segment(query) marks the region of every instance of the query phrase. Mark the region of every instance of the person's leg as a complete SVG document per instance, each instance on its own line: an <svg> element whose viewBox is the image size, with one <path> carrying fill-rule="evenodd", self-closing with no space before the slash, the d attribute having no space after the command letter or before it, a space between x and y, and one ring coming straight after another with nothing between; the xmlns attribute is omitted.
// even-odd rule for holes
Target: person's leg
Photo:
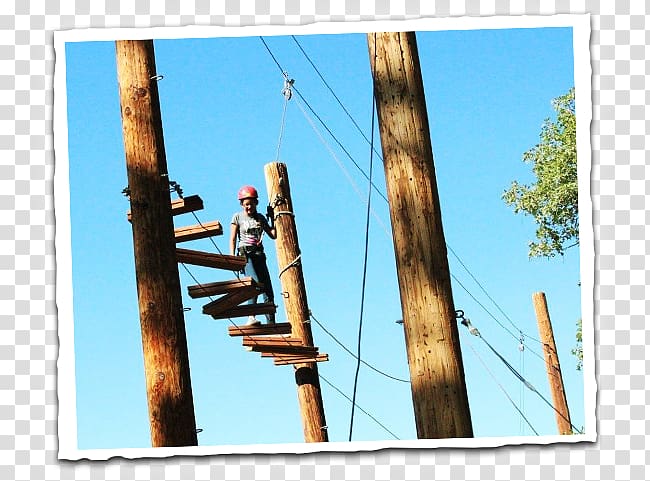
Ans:
<svg viewBox="0 0 650 481"><path fill-rule="evenodd" d="M259 282L259 279L255 269L254 263L251 258L247 255L247 262L244 268L244 275L251 277L255 282ZM253 315L249 315L247 325L259 324L261 322ZM257 295L247 301L248 306L249 305L257 303Z"/></svg>
<svg viewBox="0 0 650 481"><path fill-rule="evenodd" d="M264 288L262 292L262 299L264 303L274 303L274 296L272 284L266 261L266 256L263 252L252 256L252 263L257 276L256 280L263 284ZM275 323L275 314L268 314L266 316L269 323Z"/></svg>
<svg viewBox="0 0 650 481"><path fill-rule="evenodd" d="M244 267L244 275L252 278L256 282L261 282L258 276L257 272L255 268L255 262L253 258L247 256L247 261ZM252 304L257 302L257 296L253 297L246 304Z"/></svg>

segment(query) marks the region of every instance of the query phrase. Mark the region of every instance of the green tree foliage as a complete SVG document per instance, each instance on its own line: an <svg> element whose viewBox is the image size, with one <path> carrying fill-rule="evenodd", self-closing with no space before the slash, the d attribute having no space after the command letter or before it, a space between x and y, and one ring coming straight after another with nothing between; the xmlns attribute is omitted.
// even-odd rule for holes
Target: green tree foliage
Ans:
<svg viewBox="0 0 650 481"><path fill-rule="evenodd" d="M571 351L573 355L575 355L577 359L577 367L576 365L577 370L582 370L583 364L583 359L582 336L582 321L581 319L577 321L576 342L576 347Z"/></svg>
<svg viewBox="0 0 650 481"><path fill-rule="evenodd" d="M532 169L536 179L534 183L527 185L514 181L509 189L502 196L505 202L514 208L515 213L522 212L533 217L537 225L536 242L529 242L529 257L553 257L558 254L563 255L565 250L578 244L578 196L577 173L575 98L575 89L571 88L568 93L553 99L552 104L558 116L555 121L545 120L542 127L539 144L523 154L523 161L532 165Z"/></svg>
<svg viewBox="0 0 650 481"><path fill-rule="evenodd" d="M536 242L529 242L529 257L544 257L549 258L564 254L566 250L578 244L578 201L575 96L575 89L571 88L568 93L553 99L552 104L557 116L556 121L545 120L542 127L539 144L523 154L523 161L532 165L533 174L537 179L530 185L525 185L515 181L502 197L509 206L513 207L516 214L522 212L533 217L537 225ZM583 364L582 333L582 319L577 322L576 345L572 352L577 357L577 369L581 371Z"/></svg>

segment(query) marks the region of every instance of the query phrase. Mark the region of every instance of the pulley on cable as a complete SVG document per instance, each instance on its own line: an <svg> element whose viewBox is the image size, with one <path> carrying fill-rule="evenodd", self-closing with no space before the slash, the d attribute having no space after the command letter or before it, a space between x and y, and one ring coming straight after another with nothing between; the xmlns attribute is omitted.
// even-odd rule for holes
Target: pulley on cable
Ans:
<svg viewBox="0 0 650 481"><path fill-rule="evenodd" d="M276 162L279 162L280 150L283 137L286 119L286 114L287 106L289 101L292 97L292 90L295 80L290 78L287 72L283 72L284 81L283 88L281 92L285 100L283 105L283 109L281 119L280 131L277 148L276 155Z"/></svg>
<svg viewBox="0 0 650 481"><path fill-rule="evenodd" d="M282 73L284 79L283 88L281 92L285 100L283 105L277 149L275 162L279 162L280 152L286 121L286 116L287 106L293 95L293 91L292 91L295 80L289 77L288 72L284 71ZM275 219L274 209L277 205L278 201L276 194L276 199L266 207L266 216L271 226L273 226Z"/></svg>
<svg viewBox="0 0 650 481"><path fill-rule="evenodd" d="M294 79L290 79L287 73L288 72L283 72L284 80L284 87L282 91L283 96L284 96L287 101L291 99L292 97L292 88L295 81Z"/></svg>

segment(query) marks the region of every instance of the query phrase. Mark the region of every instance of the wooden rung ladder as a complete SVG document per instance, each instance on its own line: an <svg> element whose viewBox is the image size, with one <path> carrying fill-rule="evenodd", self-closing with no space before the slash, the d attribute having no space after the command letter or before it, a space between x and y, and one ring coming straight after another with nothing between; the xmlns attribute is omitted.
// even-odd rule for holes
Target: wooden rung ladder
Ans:
<svg viewBox="0 0 650 481"><path fill-rule="evenodd" d="M283 323L228 326L228 334L232 337L241 336L243 346L254 352L259 352L263 358L272 357L275 365L286 365L327 361L329 356L318 352L318 347L303 345L302 340L291 336L292 330L290 322ZM188 286L188 294L192 299L215 296L222 296L203 306L202 312L216 319L233 318L276 313L276 305L269 303L241 304L261 294L264 286L249 277L239 277L235 279ZM246 264L246 257L212 253L176 247L176 262L237 272L242 270ZM174 229L175 243L201 239L223 234L223 228L218 220ZM171 201L172 216L178 215L203 209L203 200L197 195L193 195ZM127 211L127 220L131 221L131 211Z"/></svg>
<svg viewBox="0 0 650 481"><path fill-rule="evenodd" d="M329 356L324 353L318 353L318 347L302 346L302 340L291 336L291 323L285 323L233 326L228 326L228 333L231 337L242 336L242 343L244 347L250 347L252 351L261 353L261 358L274 358L274 365L291 365L303 363L320 362L329 361Z"/></svg>

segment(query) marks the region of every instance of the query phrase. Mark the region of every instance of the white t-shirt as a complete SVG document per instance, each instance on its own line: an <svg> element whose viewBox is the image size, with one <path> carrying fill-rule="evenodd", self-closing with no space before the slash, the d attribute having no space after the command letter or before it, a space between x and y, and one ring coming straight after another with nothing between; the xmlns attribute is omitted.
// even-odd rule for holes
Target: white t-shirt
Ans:
<svg viewBox="0 0 650 481"><path fill-rule="evenodd" d="M264 232L264 230L269 228L268 222L264 216L257 211L252 217L241 211L233 215L231 223L238 226L238 238L240 246L257 246L261 245L262 236Z"/></svg>

